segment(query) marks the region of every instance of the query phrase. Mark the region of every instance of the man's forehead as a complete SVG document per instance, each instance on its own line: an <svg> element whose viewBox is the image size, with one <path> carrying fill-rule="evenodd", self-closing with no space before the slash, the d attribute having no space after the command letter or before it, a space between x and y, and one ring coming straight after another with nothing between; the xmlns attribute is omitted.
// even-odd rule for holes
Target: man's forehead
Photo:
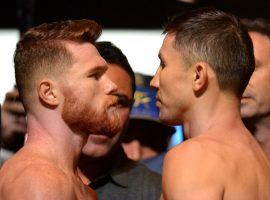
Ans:
<svg viewBox="0 0 270 200"><path fill-rule="evenodd" d="M266 45L270 47L270 40L269 36L265 35L265 34L253 31L249 32L249 34L252 40L253 44L253 46L264 45Z"/></svg>
<svg viewBox="0 0 270 200"><path fill-rule="evenodd" d="M164 39L162 45L160 49L160 53L163 54L165 53L162 51L168 51L165 49L169 49L174 47L173 46L175 42L175 35L173 34L167 34Z"/></svg>
<svg viewBox="0 0 270 200"><path fill-rule="evenodd" d="M257 32L249 32L249 34L251 38L253 43L255 59L255 63L257 67L263 64L262 63L264 60L264 62L269 60L270 62L269 56L268 56L270 52L270 40L268 36Z"/></svg>
<svg viewBox="0 0 270 200"><path fill-rule="evenodd" d="M89 43L79 43L73 42L67 41L69 42L65 42L64 44L69 51L74 55L81 56L79 55L89 54L87 55L91 54L95 54L99 55L99 54L96 48L93 44Z"/></svg>
<svg viewBox="0 0 270 200"><path fill-rule="evenodd" d="M163 44L164 43L167 45L172 45L175 41L175 34L171 33L168 34L167 33L164 39L164 40Z"/></svg>
<svg viewBox="0 0 270 200"><path fill-rule="evenodd" d="M160 60L161 60L165 61L163 60L167 59L168 55L179 56L180 53L175 46L175 35L173 34L167 34L165 38L161 47L159 51L158 58L159 56Z"/></svg>
<svg viewBox="0 0 270 200"><path fill-rule="evenodd" d="M69 42L67 43L66 44L67 50L71 53L75 62L92 63L96 63L93 65L96 65L100 67L106 67L107 65L107 64L103 58L102 58L97 49L93 44L89 43L81 43Z"/></svg>

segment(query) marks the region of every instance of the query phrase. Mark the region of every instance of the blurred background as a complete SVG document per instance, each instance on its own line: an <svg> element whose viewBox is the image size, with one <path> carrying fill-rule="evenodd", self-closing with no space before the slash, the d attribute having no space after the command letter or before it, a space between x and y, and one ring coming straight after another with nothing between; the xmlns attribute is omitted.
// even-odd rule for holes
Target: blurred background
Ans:
<svg viewBox="0 0 270 200"><path fill-rule="evenodd" d="M104 29L103 35L99 40L110 40L123 50L127 56L135 72L139 72L144 74L153 75L159 63L157 54L162 41L162 27L169 17L174 14L198 7L205 6L212 6L232 13L244 18L270 18L269 10L270 8L270 1L266 0L249 1L239 0L185 0L181 1L177 0L117 0L113 1L99 0L5 0L1 0L0 13L0 96L0 103L3 103L4 94L13 87L15 81L12 60L16 42L19 38L20 32L24 32L27 28L45 22L50 22L58 20L71 19L91 18L101 24Z"/></svg>
<svg viewBox="0 0 270 200"><path fill-rule="evenodd" d="M270 11L270 0L264 0L251 1L237 0L185 0L181 1L177 0L116 0L114 1L96 0L1 0L0 13L0 103L2 104L6 92L12 90L15 83L14 72L12 60L15 47L21 33L30 27L46 22L69 19L76 19L89 18L98 22L103 28L103 36L98 40L107 40L112 42L121 49L127 57L134 71L148 75L154 75L159 64L158 53L163 37L162 32L162 28L169 16L192 9L205 6L212 6L231 13L243 18L270 18L269 9ZM176 127L177 133L174 135L170 145L172 146L182 140L182 127Z"/></svg>

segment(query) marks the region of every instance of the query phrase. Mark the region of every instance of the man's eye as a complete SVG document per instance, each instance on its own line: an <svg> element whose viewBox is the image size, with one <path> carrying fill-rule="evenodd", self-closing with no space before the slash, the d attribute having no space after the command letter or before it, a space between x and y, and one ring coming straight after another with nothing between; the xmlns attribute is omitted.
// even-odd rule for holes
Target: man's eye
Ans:
<svg viewBox="0 0 270 200"><path fill-rule="evenodd" d="M95 76L96 79L99 80L103 73L96 73Z"/></svg>
<svg viewBox="0 0 270 200"><path fill-rule="evenodd" d="M89 78L93 78L97 80L99 80L103 74L103 72L97 72L95 73L94 73L88 76Z"/></svg>
<svg viewBox="0 0 270 200"><path fill-rule="evenodd" d="M123 99L119 98L118 101L117 105L118 103L118 107L122 108L121 107L123 108L130 107L131 104L129 100L125 99Z"/></svg>
<svg viewBox="0 0 270 200"><path fill-rule="evenodd" d="M162 68L166 67L165 66L164 62L160 61L160 67Z"/></svg>
<svg viewBox="0 0 270 200"><path fill-rule="evenodd" d="M128 102L124 100L120 100L122 99L118 100L118 106L123 107L127 107L128 106Z"/></svg>

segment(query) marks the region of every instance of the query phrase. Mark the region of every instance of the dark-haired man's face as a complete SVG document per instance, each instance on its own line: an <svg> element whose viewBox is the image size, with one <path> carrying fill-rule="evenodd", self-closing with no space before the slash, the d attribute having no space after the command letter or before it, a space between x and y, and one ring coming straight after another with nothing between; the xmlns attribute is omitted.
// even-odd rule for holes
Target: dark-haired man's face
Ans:
<svg viewBox="0 0 270 200"><path fill-rule="evenodd" d="M118 89L114 94L118 99L117 107L117 111L119 118L120 125L117 133L116 134L101 132L100 131L89 135L88 140L84 147L82 151L84 155L88 156L88 158L99 158L107 155L116 147L117 147L120 142L120 138L125 130L127 126L129 118L130 108L131 110L131 104L133 97L133 93L132 88L131 79L127 72L117 65L115 64L108 64L109 67L105 74L117 85Z"/></svg>
<svg viewBox="0 0 270 200"><path fill-rule="evenodd" d="M109 79L105 73L107 69L107 64L103 58L99 54L96 48L90 44L71 44L67 46L74 58L74 65L67 70L67 75L64 75L64 79L62 82L62 87L64 99L62 114L62 118L71 129L76 133L81 133L89 135L102 133L110 136L114 135L119 131L120 125L120 120L117 108L118 99L114 94L117 90L117 86Z"/></svg>
<svg viewBox="0 0 270 200"><path fill-rule="evenodd" d="M164 40L161 48L159 52L160 65L150 85L156 89L157 89L157 101L156 105L160 110L159 117L161 121L167 124L172 125L181 124L183 119L182 115L185 111L192 98L191 97L192 92L191 83L192 77L189 69L185 69L183 58L179 52L179 51L175 49L173 45L175 36L171 34L167 34Z"/></svg>
<svg viewBox="0 0 270 200"><path fill-rule="evenodd" d="M241 114L243 118L258 117L265 115L270 113L270 67L270 39L265 35L255 32L249 32L250 36L252 40L254 48L254 54L256 62L255 69L245 90L241 100Z"/></svg>

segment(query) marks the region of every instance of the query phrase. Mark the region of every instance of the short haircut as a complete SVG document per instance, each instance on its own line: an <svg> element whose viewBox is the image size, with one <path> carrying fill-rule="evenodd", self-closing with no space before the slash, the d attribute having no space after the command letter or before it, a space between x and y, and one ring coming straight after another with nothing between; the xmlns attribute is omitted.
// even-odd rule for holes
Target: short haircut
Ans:
<svg viewBox="0 0 270 200"><path fill-rule="evenodd" d="M86 43L90 43L94 44L101 33L101 28L95 21L83 19L84 20L71 20L49 23L50 24L45 23L30 29L25 33L22 36L17 45L14 57L15 71L16 81L20 96L21 99L26 109L28 108L31 103L31 95L35 87L35 81L38 76L56 77L73 64L74 61L71 52L65 47L65 42Z"/></svg>
<svg viewBox="0 0 270 200"><path fill-rule="evenodd" d="M261 18L257 18L255 19L241 19L242 24L246 27L249 32L257 32L264 35L268 36L270 40L270 21L266 19Z"/></svg>
<svg viewBox="0 0 270 200"><path fill-rule="evenodd" d="M135 91L136 86L135 81L135 75L129 63L127 58L120 49L113 44L113 43L106 41L101 41L96 43L96 46L101 56L105 59L107 63L113 64L117 64L120 67L127 72L130 77L132 86L133 94Z"/></svg>
<svg viewBox="0 0 270 200"><path fill-rule="evenodd" d="M181 53L188 67L195 63L200 61L208 63L214 71L218 79L219 87L223 90L227 90L232 92L238 96L241 96L254 70L255 64L254 59L252 42L245 27L241 24L239 19L231 14L211 8L203 8L194 10L172 18L165 28L164 33L172 34L175 35L174 47Z"/></svg>

